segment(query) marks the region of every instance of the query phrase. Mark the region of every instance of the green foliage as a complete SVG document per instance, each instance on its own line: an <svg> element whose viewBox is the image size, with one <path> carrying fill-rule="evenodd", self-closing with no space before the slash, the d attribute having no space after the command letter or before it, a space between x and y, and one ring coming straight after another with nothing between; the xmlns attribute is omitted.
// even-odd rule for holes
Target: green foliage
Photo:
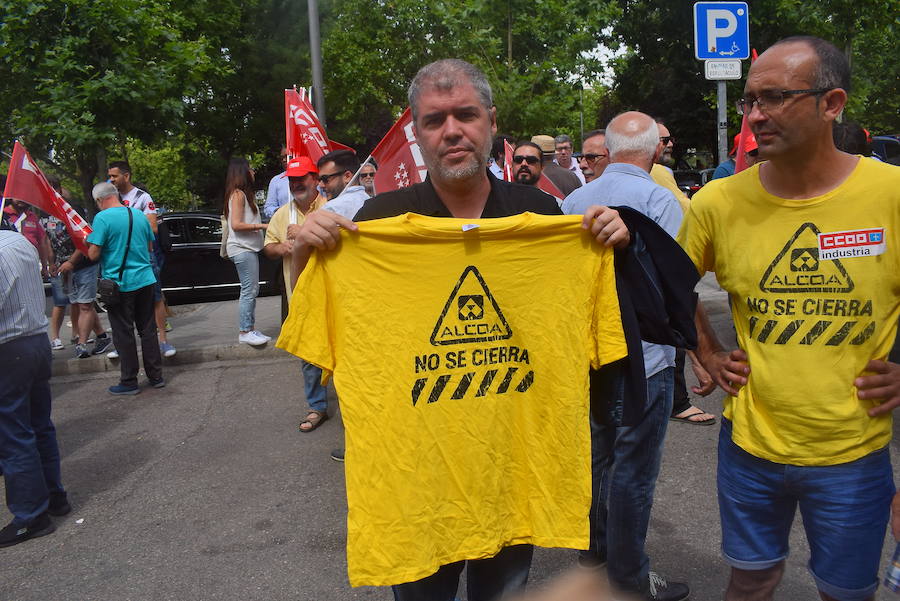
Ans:
<svg viewBox="0 0 900 601"><path fill-rule="evenodd" d="M585 53L597 47L601 31L613 13L607 0L555 0L536 3L522 0L475 0L463 3L445 1L425 3L414 0L334 0L324 18L323 53L330 136L365 150L371 149L406 105L406 88L418 69L430 61L449 57L466 59L485 71L493 87L500 131L523 137L539 133L567 133L578 138L580 89L577 78L592 79L600 74L603 65L597 57Z"/></svg>
<svg viewBox="0 0 900 601"><path fill-rule="evenodd" d="M197 205L198 199L188 191L188 178L183 157L185 150L183 143L166 141L152 146L147 145L131 138L126 144L127 156L110 155L110 160L127 159L131 165L134 181L151 194L156 204L170 211L187 210Z"/></svg>

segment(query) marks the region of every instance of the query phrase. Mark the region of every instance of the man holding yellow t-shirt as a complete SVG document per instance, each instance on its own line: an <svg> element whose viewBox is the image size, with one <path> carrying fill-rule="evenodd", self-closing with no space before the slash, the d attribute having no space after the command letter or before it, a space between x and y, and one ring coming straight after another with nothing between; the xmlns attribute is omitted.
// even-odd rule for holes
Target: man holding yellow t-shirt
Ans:
<svg viewBox="0 0 900 601"><path fill-rule="evenodd" d="M427 65L418 72L409 91L415 134L429 173L426 182L369 199L355 217L356 222L417 213L407 219L428 229L438 228L433 217L448 221L440 231L464 231L473 224L458 223L458 219L496 218L481 231L520 227L531 218L521 213L532 212L537 221L561 212L551 197L533 188L499 181L488 173L487 164L492 136L496 131L496 112L487 78L471 64L450 58ZM514 537L498 550L459 553L466 559L444 562L442 553L438 565L406 565L399 583L391 574L368 575L355 581L361 584L392 584L395 601L445 601L455 598L460 575L467 569L468 601L489 601L522 588L527 580L532 555L531 538L520 540ZM483 535L483 525L450 520L438 524L440 531L416 526L430 521L436 507L429 503L407 507L395 501L389 510L403 509L409 515L394 529L414 527L415 535L405 544L382 541L378 548L369 547L369 558L357 558L360 537L372 534L358 524L381 516L352 509L361 496L355 481L354 463L363 463L379 451L379 446L353 437L354 416L344 412L347 428L348 516L348 565L354 582L354 564L364 570L372 564L383 564L411 550L438 548L474 527L476 539ZM331 211L316 211L309 214L294 244L294 266L299 272L313 249L334 249L341 241L341 231L358 232L361 226ZM630 234L616 211L605 207L591 206L569 237L575 243L579 231L607 247L628 245ZM492 312L493 302L477 308L463 301L488 296L468 293L447 304L450 318L464 320ZM394 479L405 472L410 480L424 469L414 467L420 453L399 453L390 464L376 467ZM494 523L513 512L501 499L491 497L478 506ZM434 450L434 432L412 429L406 436L422 447L423 454ZM468 418L480 426L503 430L508 423L501 420L479 421L471 414L456 419L453 427L467 430ZM451 412L453 405L439 402L442 388L431 388L429 399L419 405ZM399 382L401 374L386 367L390 361L376 359L377 376ZM293 350L300 333L286 326L278 345ZM575 521L580 524L586 541L590 485L587 481L584 511ZM446 486L454 485L470 471L466 462L453 463L452 470L460 472L446 482ZM467 270L459 283L464 288L479 280L481 270ZM416 342L405 338L390 345L390 354L395 355ZM439 497L445 485L416 490L429 498ZM589 446L587 439L581 471L589 478ZM413 405L402 399L407 410L419 402L421 384L412 389ZM372 261L382 261L391 254L385 251L364 254ZM377 323L385 331L381 337L390 341L392 320ZM439 327L432 336L434 345L443 346L443 330ZM463 396L468 387L461 385L447 395ZM334 287L338 294L350 294L354 286ZM457 439L462 448L470 441L463 432ZM388 288L397 295L410 294L408 289ZM456 323L449 331L465 330L467 326ZM381 314L391 304L373 305ZM478 250L466 244L455 252ZM512 360L511 351L504 350L503 361ZM383 412L368 423L379 420L389 421ZM422 317L409 315L403 322L414 322ZM529 390L530 379L515 389ZM357 404L354 415L371 403ZM312 323L329 324L324 315ZM382 445L393 440L382 432ZM522 354L517 350L514 360L522 362ZM397 260L412 257L407 250ZM384 423L385 432L397 422ZM562 518L549 511L544 517ZM492 360L500 361L499 348ZM339 322L341 316L331 316L331 321ZM302 316L292 310L291 319ZM409 290L422 283L412 282ZM465 549L471 541L460 543Z"/></svg>
<svg viewBox="0 0 900 601"><path fill-rule="evenodd" d="M678 238L700 272L714 271L721 286L729 292L740 349L725 351L715 338L702 312L698 310L699 358L714 379L728 393L719 443L718 489L723 536L723 553L732 570L725 600L770 600L783 573L793 515L799 505L811 551L809 566L823 600L872 600L878 583L878 568L894 487L888 447L892 434L890 410L900 404L900 365L886 362L900 315L900 253L895 245L900 221L900 168L839 152L832 142L832 126L847 102L851 71L843 53L824 40L807 36L784 39L765 51L751 67L738 107L746 116L765 161L729 178L713 181L693 198Z"/></svg>

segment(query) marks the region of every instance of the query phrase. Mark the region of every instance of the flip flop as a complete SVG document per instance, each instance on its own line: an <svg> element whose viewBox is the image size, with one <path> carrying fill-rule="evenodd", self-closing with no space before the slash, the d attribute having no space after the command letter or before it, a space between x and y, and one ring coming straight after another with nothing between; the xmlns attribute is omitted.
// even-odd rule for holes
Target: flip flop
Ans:
<svg viewBox="0 0 900 601"><path fill-rule="evenodd" d="M308 433L318 428L322 423L328 419L327 413L323 411L310 410L304 420L298 425L298 430L303 433ZM304 428L304 424L309 424L310 427Z"/></svg>
<svg viewBox="0 0 900 601"><path fill-rule="evenodd" d="M706 412L695 406L692 405L684 411L689 411L696 408L697 412L689 414L683 417L670 416L670 420L674 421L703 426L713 425L717 422L717 418L713 416L709 418L700 420L694 420L689 418L706 413Z"/></svg>

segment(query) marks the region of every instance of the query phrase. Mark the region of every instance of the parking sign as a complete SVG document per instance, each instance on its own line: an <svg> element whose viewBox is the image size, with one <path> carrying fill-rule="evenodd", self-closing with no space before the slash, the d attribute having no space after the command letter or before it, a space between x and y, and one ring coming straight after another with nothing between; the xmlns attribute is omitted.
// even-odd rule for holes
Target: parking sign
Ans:
<svg viewBox="0 0 900 601"><path fill-rule="evenodd" d="M747 59L750 55L749 30L749 14L747 2L696 2L694 6L694 26L696 58L701 60L720 59Z"/></svg>

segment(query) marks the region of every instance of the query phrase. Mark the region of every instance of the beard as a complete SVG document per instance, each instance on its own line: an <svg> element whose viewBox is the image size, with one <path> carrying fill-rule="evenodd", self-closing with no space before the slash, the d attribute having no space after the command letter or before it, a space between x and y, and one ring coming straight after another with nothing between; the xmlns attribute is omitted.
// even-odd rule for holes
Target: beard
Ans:
<svg viewBox="0 0 900 601"><path fill-rule="evenodd" d="M447 180L465 180L485 171L492 144L492 138L487 136L481 148L475 148L473 156L464 163L453 166L445 165L438 154L434 154L424 146L420 146L424 162L428 171L432 176Z"/></svg>
<svg viewBox="0 0 900 601"><path fill-rule="evenodd" d="M534 174L527 170L520 170L516 175L516 182L519 183L533 186L537 183L540 177L540 174Z"/></svg>
<svg viewBox="0 0 900 601"><path fill-rule="evenodd" d="M672 155L672 151L666 148L661 155L659 162L663 165L671 168L674 164L674 159Z"/></svg>

